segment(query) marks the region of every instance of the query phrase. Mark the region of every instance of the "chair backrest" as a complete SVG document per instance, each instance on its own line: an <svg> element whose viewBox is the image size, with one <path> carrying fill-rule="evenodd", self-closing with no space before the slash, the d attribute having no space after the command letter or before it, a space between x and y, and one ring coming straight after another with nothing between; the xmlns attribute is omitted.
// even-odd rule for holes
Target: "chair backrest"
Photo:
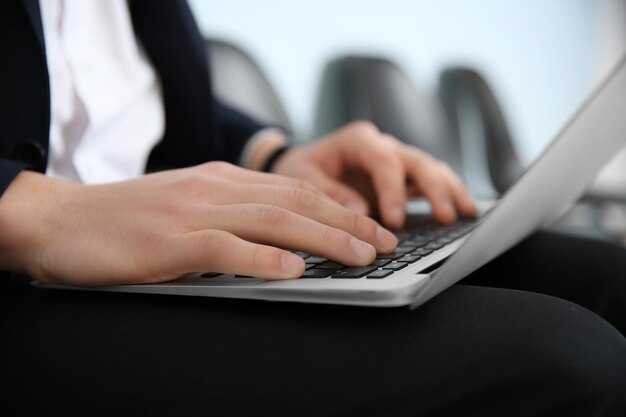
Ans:
<svg viewBox="0 0 626 417"><path fill-rule="evenodd" d="M262 122L282 127L292 133L292 125L278 95L260 66L247 52L231 43L226 41L214 39L206 40L214 91L217 96L226 103L243 111Z"/></svg>
<svg viewBox="0 0 626 417"><path fill-rule="evenodd" d="M327 133L350 121L361 120L373 121L383 132L391 134L403 141L414 144L437 157L446 160L456 171L460 166L459 146L454 142L447 125L446 117L440 103L426 91L420 90L400 67L388 59L369 56L346 56L334 60L327 64L322 77L316 113L316 131L317 135Z"/></svg>
<svg viewBox="0 0 626 417"><path fill-rule="evenodd" d="M467 68L451 68L442 72L439 83L439 95L448 115L453 131L462 145L473 142L469 136L475 136L479 130L491 180L498 193L503 194L523 174L523 168L514 149L513 142L502 111L492 90L484 79L477 71Z"/></svg>

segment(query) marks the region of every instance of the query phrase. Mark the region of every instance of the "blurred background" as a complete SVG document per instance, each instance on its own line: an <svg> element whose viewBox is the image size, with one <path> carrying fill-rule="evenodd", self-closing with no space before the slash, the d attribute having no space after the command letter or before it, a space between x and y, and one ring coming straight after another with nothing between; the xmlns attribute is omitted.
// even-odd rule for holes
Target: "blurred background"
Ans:
<svg viewBox="0 0 626 417"><path fill-rule="evenodd" d="M370 56L388 59L404 71L414 84L426 94L435 94L443 70L452 67L473 68L484 77L496 98L506 123L514 151L522 166L527 166L551 141L586 97L626 51L626 0L523 0L512 2L493 0L444 0L436 1L382 0L319 0L315 1L267 0L262 2L251 0L189 0L204 36L231 42L249 53L263 70L282 101L296 138L308 139L325 132L319 125L319 105L328 63L344 56ZM594 211L571 217L569 223L611 230L612 236L626 240L626 217L623 203L626 199L626 152L622 152L601 175L595 187L599 194L612 197L598 206L596 198ZM472 187L487 196L498 194L489 186L482 186L470 173L468 181L477 181Z"/></svg>

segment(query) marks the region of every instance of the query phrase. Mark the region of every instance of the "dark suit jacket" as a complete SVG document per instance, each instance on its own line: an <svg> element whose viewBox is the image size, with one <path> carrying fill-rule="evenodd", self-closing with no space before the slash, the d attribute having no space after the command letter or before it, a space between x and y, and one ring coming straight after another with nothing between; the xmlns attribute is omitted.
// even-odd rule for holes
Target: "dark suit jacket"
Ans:
<svg viewBox="0 0 626 417"><path fill-rule="evenodd" d="M220 103L213 97L205 45L185 0L129 0L129 6L136 35L142 43L161 81L166 117L166 127L163 139L153 150L148 161L147 172L193 165L210 160L223 160L235 162L247 140L257 131L263 127L250 118ZM26 167L41 172L46 172L50 121L50 90L45 53L45 44L38 0L10 0L0 2L0 196L19 172Z"/></svg>

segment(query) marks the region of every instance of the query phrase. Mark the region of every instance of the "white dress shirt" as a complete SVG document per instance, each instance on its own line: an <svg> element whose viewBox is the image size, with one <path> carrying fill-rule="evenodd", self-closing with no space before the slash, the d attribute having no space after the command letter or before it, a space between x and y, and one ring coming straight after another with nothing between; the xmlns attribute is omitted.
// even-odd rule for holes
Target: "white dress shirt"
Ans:
<svg viewBox="0 0 626 417"><path fill-rule="evenodd" d="M165 116L158 79L135 37L126 0L40 0L51 89L51 114L50 149L47 175L87 183L99 183L125 180L143 174L149 153L164 133Z"/></svg>

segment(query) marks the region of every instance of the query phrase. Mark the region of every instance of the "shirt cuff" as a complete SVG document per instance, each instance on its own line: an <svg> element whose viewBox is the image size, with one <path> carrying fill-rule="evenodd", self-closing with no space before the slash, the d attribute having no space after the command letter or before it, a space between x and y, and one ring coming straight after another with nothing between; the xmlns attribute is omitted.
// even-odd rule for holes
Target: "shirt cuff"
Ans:
<svg viewBox="0 0 626 417"><path fill-rule="evenodd" d="M284 142L287 143L287 137L284 131L278 128L271 127L269 128L265 128L260 130L251 137L246 143L241 153L240 157L238 161L238 165L242 167L248 167L252 156L259 143L266 138L271 135L280 135L285 138Z"/></svg>

